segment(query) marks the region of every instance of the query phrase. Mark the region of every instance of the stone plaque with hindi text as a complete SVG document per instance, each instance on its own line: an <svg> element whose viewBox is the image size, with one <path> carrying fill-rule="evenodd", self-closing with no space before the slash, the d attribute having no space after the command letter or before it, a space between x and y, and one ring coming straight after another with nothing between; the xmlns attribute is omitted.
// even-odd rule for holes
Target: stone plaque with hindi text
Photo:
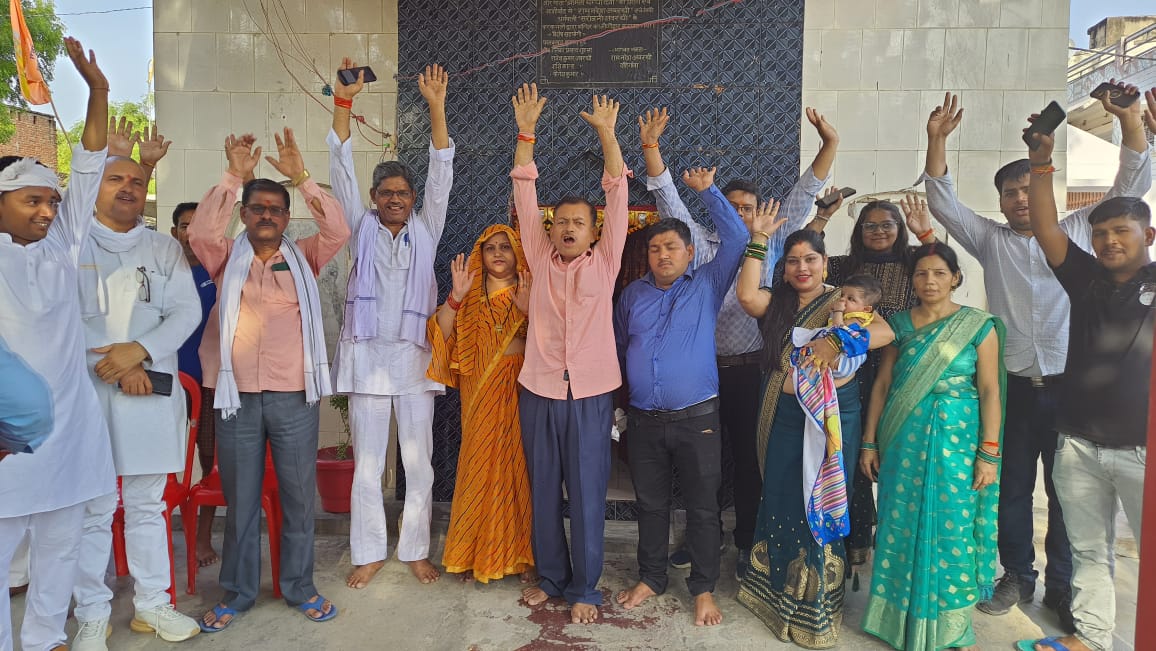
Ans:
<svg viewBox="0 0 1156 651"><path fill-rule="evenodd" d="M538 84L551 87L647 86L659 84L659 25L637 28L630 27L660 19L660 0L538 0L540 48L553 48L539 59ZM581 43L566 45L584 39Z"/></svg>

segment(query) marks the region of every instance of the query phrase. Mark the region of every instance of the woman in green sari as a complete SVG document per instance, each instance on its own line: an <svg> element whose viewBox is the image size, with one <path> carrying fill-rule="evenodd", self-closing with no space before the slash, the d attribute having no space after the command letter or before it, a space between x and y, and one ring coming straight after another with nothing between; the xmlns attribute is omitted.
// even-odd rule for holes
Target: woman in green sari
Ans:
<svg viewBox="0 0 1156 651"><path fill-rule="evenodd" d="M757 211L752 224L752 241L737 282L738 301L750 315L759 319L764 341L764 388L757 433L760 468L768 481L764 481L749 568L742 578L737 599L761 619L778 639L816 650L837 645L843 605L846 557L843 539L818 544L809 525L804 505L803 472L805 415L796 396L791 370L789 341L793 327L817 328L827 326L832 306L841 296L840 290L823 283L827 261L822 238L812 231L798 231L785 238L783 275L772 288L760 287L762 263L759 248L781 223L765 205ZM849 493L858 450L861 427L858 379L853 376L836 381L845 479ZM811 360L821 369L836 360L835 348L822 340L799 358ZM894 337L885 320L875 319L868 327L871 347L886 346Z"/></svg>
<svg viewBox="0 0 1156 651"><path fill-rule="evenodd" d="M945 245L934 242L914 251L912 283L920 305L891 318L897 341L885 350L870 402L859 464L865 475L878 480L879 521L870 595L863 621L863 629L903 651L977 648L970 617L976 603L991 596L997 565L997 522L999 455L1003 415L1003 324L996 316L952 302L951 295L963 279L955 253Z"/></svg>

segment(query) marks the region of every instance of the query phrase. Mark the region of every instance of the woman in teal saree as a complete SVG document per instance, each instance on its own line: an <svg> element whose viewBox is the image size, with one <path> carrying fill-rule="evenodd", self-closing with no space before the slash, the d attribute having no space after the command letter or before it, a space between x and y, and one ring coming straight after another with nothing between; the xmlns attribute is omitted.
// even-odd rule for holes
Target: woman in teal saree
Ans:
<svg viewBox="0 0 1156 651"><path fill-rule="evenodd" d="M939 243L922 246L914 254L913 286L921 304L890 319L897 340L885 351L870 402L859 465L870 478L878 478L879 523L869 600L863 620L864 630L903 651L932 651L945 648L970 649L977 643L970 619L975 603L991 596L997 565L997 522L999 450L1003 415L1003 324L993 315L954 303L950 297L962 279L955 253Z"/></svg>

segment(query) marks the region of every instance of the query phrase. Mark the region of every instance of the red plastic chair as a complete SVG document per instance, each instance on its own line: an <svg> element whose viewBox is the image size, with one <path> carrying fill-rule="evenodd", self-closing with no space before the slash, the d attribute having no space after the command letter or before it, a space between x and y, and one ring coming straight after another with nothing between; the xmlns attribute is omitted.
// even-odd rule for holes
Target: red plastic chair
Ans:
<svg viewBox="0 0 1156 651"><path fill-rule="evenodd" d="M195 555L199 509L206 506L227 507L222 488L215 451L212 471L189 490L181 513L186 542L187 562L187 594L195 594L198 565ZM262 490L261 505L266 517L269 540L271 570L273 583L273 593L276 598L283 596L279 585L280 555L280 536L281 516L278 486L270 448L267 444Z"/></svg>
<svg viewBox="0 0 1156 651"><path fill-rule="evenodd" d="M190 418L185 463L182 475L179 479L175 473L169 473L163 496L165 504L164 516L168 541L170 562L170 587L168 591L172 605L176 606L175 575L175 565L172 549L172 526L171 517L174 509L181 508L182 523L189 519L186 503L190 490L192 471L201 405L201 392L199 383L192 377L184 373L179 373L179 381L189 400ZM117 577L129 574L124 534L125 525L123 504L121 496L121 481L118 477L118 503L113 522L113 548Z"/></svg>

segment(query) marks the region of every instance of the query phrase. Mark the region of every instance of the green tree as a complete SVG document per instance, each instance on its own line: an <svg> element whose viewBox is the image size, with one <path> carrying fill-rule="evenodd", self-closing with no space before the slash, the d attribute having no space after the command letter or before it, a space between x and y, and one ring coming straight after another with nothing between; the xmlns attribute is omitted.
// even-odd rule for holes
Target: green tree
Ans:
<svg viewBox="0 0 1156 651"><path fill-rule="evenodd" d="M152 124L150 113L153 98L146 96L139 102L128 101L120 102L111 102L109 108L109 116L117 118L126 117L134 126L134 130L140 131ZM68 130L68 141L58 129L56 133L56 141L58 156L58 174L65 178L70 174L71 164L71 151L69 140L74 144L79 141L84 127L84 121L77 121ZM155 193L155 174L149 185L149 193Z"/></svg>
<svg viewBox="0 0 1156 651"><path fill-rule="evenodd" d="M21 0L24 17L34 44L40 64L40 70L46 82L53 79L55 61L64 54L64 23L56 16L53 4L50 0ZM24 108L28 106L20 92L9 6L7 1L0 4L0 77L5 82L0 91L0 102ZM9 111L0 109L0 143L7 142L14 134L15 128Z"/></svg>

